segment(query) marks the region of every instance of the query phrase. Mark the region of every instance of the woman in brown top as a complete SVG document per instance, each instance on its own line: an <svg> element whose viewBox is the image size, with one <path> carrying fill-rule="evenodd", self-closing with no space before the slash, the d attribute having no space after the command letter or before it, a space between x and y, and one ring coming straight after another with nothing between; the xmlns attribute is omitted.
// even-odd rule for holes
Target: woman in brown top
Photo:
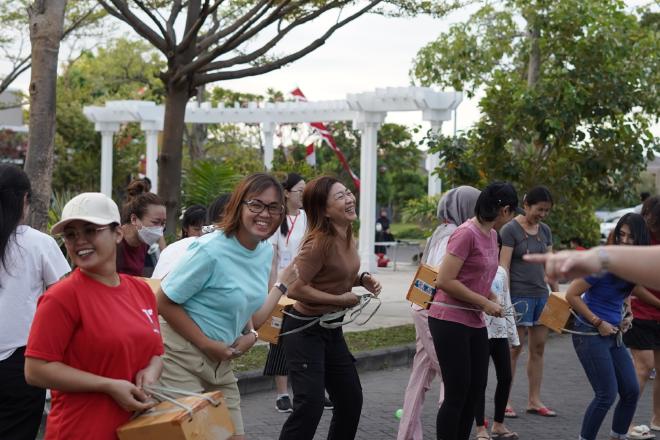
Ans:
<svg viewBox="0 0 660 440"><path fill-rule="evenodd" d="M308 323L308 318L338 311L359 304L359 297L350 290L356 286L364 286L370 293L379 294L381 289L380 283L367 272L359 274L360 261L352 234L352 222L357 218L355 210L355 196L341 183L333 177L321 177L308 182L303 193L303 206L308 218L307 230L298 255L295 260L299 273L298 281L291 285L289 296L297 301L284 321L282 331L289 332ZM294 397L294 411L285 422L280 435L281 440L307 440L313 438L323 411L325 388L334 404L333 416L327 439L348 440L354 439L358 426L362 404L362 389L352 356L346 344L341 327L331 329L322 327L318 323L301 331L286 335L281 339L286 355Z"/></svg>

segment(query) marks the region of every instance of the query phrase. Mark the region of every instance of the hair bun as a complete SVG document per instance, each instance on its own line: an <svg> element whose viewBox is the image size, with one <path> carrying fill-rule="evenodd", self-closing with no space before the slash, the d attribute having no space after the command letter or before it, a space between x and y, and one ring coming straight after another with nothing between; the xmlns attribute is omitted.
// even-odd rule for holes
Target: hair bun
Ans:
<svg viewBox="0 0 660 440"><path fill-rule="evenodd" d="M132 198L136 197L140 195L148 192L148 187L147 183L143 180L133 180L126 188L127 195Z"/></svg>

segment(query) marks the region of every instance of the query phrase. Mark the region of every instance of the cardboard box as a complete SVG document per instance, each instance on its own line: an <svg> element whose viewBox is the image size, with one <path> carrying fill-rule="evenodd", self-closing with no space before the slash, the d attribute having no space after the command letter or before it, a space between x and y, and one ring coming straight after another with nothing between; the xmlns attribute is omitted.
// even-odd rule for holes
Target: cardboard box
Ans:
<svg viewBox="0 0 660 440"><path fill-rule="evenodd" d="M422 264L419 267L413 279L410 287L406 295L406 299L421 307L429 309L430 305L429 302L432 301L436 291L435 285L438 272L436 269L428 265Z"/></svg>
<svg viewBox="0 0 660 440"><path fill-rule="evenodd" d="M215 406L207 400L196 396L188 396L175 399L179 402L193 408L193 414L192 419L188 411L168 401L163 402L117 429L117 434L120 440L227 440L233 435L234 427L227 406L220 391L203 394L219 402L219 406Z"/></svg>
<svg viewBox="0 0 660 440"><path fill-rule="evenodd" d="M155 279L142 277L138 277L142 280L147 283L152 290L152 291L155 295L157 293L159 289L161 284L161 280L159 279Z"/></svg>
<svg viewBox="0 0 660 440"><path fill-rule="evenodd" d="M282 310L288 305L293 305L296 301L284 296L283 296L275 307L271 315L257 331L259 335L259 339L273 344L277 344L282 325L283 315Z"/></svg>
<svg viewBox="0 0 660 440"><path fill-rule="evenodd" d="M569 328L569 323L572 317L570 306L566 300L566 296L564 292L551 292L545 306L539 319L539 323L558 333L562 333L562 329Z"/></svg>

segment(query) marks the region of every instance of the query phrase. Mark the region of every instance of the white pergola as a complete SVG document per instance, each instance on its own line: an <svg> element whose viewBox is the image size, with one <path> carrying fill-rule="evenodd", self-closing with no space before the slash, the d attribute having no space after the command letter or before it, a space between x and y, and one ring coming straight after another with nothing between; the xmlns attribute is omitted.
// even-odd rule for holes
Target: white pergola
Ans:
<svg viewBox="0 0 660 440"><path fill-rule="evenodd" d="M360 221L359 250L362 270L375 271L376 267L374 251L376 209L377 149L377 133L388 112L421 111L423 120L430 122L432 131L439 132L444 121L451 120L453 112L462 100L462 92L439 92L430 88L414 87L397 87L347 95L345 100L268 103L263 104L251 103L244 107L212 106L208 103L191 103L186 107L185 122L202 124L247 123L260 124L264 139L264 165L269 171L272 167L276 124L345 121L352 121L355 128L361 131L361 151L359 177L361 181L360 194ZM102 135L101 192L111 196L113 137L123 123L139 122L146 135L146 175L152 182L154 188L158 188L158 134L163 128L164 107L148 101L109 101L103 106L89 106L84 108L84 113ZM433 195L441 191L441 181L429 172L428 194ZM439 165L439 155L429 155L427 167L430 172Z"/></svg>

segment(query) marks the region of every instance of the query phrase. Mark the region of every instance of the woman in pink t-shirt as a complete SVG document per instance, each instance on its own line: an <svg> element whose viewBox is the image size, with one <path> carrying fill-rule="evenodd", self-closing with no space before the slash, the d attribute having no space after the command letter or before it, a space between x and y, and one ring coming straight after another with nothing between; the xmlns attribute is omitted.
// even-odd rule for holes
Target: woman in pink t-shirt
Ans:
<svg viewBox="0 0 660 440"><path fill-rule="evenodd" d="M436 284L437 292L429 312L429 325L445 385L445 399L438 412L436 430L438 439L449 440L469 440L476 401L487 382L489 347L483 312L493 316L502 316L504 312L491 291L491 283L497 271L498 259L497 230L512 218L519 208L517 193L510 183L496 182L487 186L480 195L475 206L475 217L462 224L450 237L445 256L440 266Z"/></svg>

